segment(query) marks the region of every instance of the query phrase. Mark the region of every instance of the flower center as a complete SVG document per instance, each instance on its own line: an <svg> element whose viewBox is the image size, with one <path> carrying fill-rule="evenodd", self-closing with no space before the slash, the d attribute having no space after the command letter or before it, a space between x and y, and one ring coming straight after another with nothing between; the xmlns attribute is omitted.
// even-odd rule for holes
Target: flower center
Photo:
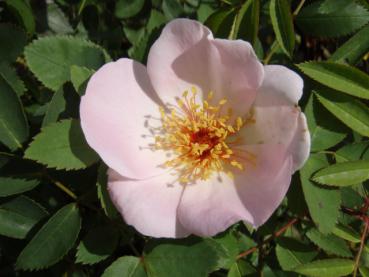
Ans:
<svg viewBox="0 0 369 277"><path fill-rule="evenodd" d="M199 179L204 180L208 179L214 172L224 172L233 178L232 169L240 170L244 170L245 166L245 161L253 162L255 156L246 151L240 154L241 150L237 149L240 138L235 135L244 125L253 120L249 118L245 120L240 117L232 119L232 110L223 111L226 99L220 100L217 105L210 105L214 93L209 93L206 100L201 104L196 103L196 89L192 87L192 96L188 95L188 91L184 91L182 99L177 99L177 106L170 107L169 113L165 111L164 108L160 108L162 126L160 128L160 135L155 136L155 149L159 149L169 151L174 154L174 157L169 159L163 166L175 169L179 174L179 181L183 183L193 182Z"/></svg>

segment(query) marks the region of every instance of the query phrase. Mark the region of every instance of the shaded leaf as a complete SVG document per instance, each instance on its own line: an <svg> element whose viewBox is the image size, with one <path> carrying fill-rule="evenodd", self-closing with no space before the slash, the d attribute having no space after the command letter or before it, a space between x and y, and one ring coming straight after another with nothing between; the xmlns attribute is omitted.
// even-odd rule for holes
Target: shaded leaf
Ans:
<svg viewBox="0 0 369 277"><path fill-rule="evenodd" d="M118 0L115 7L115 11L114 13L117 18L119 18L123 19L132 17L138 14L144 6L145 0L137 0L133 1L127 0Z"/></svg>
<svg viewBox="0 0 369 277"><path fill-rule="evenodd" d="M330 1L330 5L322 8L323 4L329 1L326 0L314 2L302 9L301 10L296 18L296 23L306 34L327 37L334 37L343 36L351 33L363 26L369 21L369 12L364 8L353 0L340 0Z"/></svg>
<svg viewBox="0 0 369 277"><path fill-rule="evenodd" d="M315 277L333 277L349 275L353 271L354 267L354 261L346 259L327 259L323 260L319 260L306 264L299 266L294 269L295 272L309 276Z"/></svg>
<svg viewBox="0 0 369 277"><path fill-rule="evenodd" d="M29 198L22 195L7 202L2 204L0 207L0 234L6 236L14 238L21 239L25 238L31 230L37 223L48 215L44 208Z"/></svg>
<svg viewBox="0 0 369 277"><path fill-rule="evenodd" d="M8 64L6 63L0 63L0 78L2 78L12 89L18 96L18 97L22 96L26 89L23 82L19 77L16 72L15 69Z"/></svg>
<svg viewBox="0 0 369 277"><path fill-rule="evenodd" d="M108 217L113 218L117 216L117 211L114 206L107 190L107 176L106 172L107 168L103 163L99 168L98 171L97 184L96 182L97 190L97 195L100 201L100 203L105 213Z"/></svg>
<svg viewBox="0 0 369 277"><path fill-rule="evenodd" d="M360 236L358 233L351 228L348 227L341 224L339 224L335 226L335 227L332 231L333 234L341 238L354 243L358 243L361 241Z"/></svg>
<svg viewBox="0 0 369 277"><path fill-rule="evenodd" d="M316 257L317 253L312 247L301 242L295 239L286 237L283 237L278 240L276 248L276 255L279 263L282 269L289 271L298 266L311 261Z"/></svg>
<svg viewBox="0 0 369 277"><path fill-rule="evenodd" d="M68 34L73 32L74 31L69 22L68 19L60 8L54 3L48 3L47 6L47 22L50 29L56 33L61 34Z"/></svg>
<svg viewBox="0 0 369 277"><path fill-rule="evenodd" d="M289 2L286 0L271 0L270 5L270 15L272 23L273 28L276 35L276 38L279 44L285 53L290 57L292 57L295 44L295 35L294 31L292 14L291 14Z"/></svg>
<svg viewBox="0 0 369 277"><path fill-rule="evenodd" d="M241 277L252 274L257 274L256 269L247 262L243 260L239 260L232 265L227 275L227 277Z"/></svg>
<svg viewBox="0 0 369 277"><path fill-rule="evenodd" d="M209 27L212 31L215 37L226 38L228 38L229 34L231 34L232 29L236 13L234 9L228 9L220 9L216 11L211 15L208 18L205 23L205 25Z"/></svg>
<svg viewBox="0 0 369 277"><path fill-rule="evenodd" d="M51 101L45 105L46 109L45 110L45 115L42 122L42 128L63 119L77 118L79 114L79 97L74 90L71 84L69 82L56 92L52 97Z"/></svg>
<svg viewBox="0 0 369 277"><path fill-rule="evenodd" d="M311 216L314 222L322 233L330 233L336 224L339 212L341 201L339 190L322 188L310 180L311 176L318 170L328 165L328 162L325 156L321 154L312 154L304 166L300 171L301 182L306 202Z"/></svg>
<svg viewBox="0 0 369 277"><path fill-rule="evenodd" d="M346 136L344 125L343 125L328 112L327 112L317 100L315 95L311 94L307 104L304 112L306 116L311 138L311 151L317 151L326 149L331 147L337 144L345 138Z"/></svg>
<svg viewBox="0 0 369 277"><path fill-rule="evenodd" d="M343 147L336 151L335 156L337 162L353 161L362 159L367 160L369 157L365 152L369 154L367 151L369 148L369 142L367 141L357 143L349 144L344 145Z"/></svg>
<svg viewBox="0 0 369 277"><path fill-rule="evenodd" d="M20 254L17 260L16 267L17 269L28 270L42 269L52 265L59 261L73 246L77 238L81 225L81 220L78 209L75 204L68 204L62 208L51 217L26 246Z"/></svg>
<svg viewBox="0 0 369 277"><path fill-rule="evenodd" d="M80 243L77 250L76 257L76 262L84 264L94 264L106 259L111 255L117 246L119 237L117 231L109 226L100 226L90 230Z"/></svg>
<svg viewBox="0 0 369 277"><path fill-rule="evenodd" d="M340 120L349 127L353 130L364 136L369 136L369 110L366 105L359 101L349 96L341 94L334 93L334 91L320 91L316 92L319 100L323 105L327 109Z"/></svg>
<svg viewBox="0 0 369 277"><path fill-rule="evenodd" d="M143 277L147 276L146 272L145 272L143 264L140 258L131 256L125 256L119 258L110 265L104 272L102 276L103 277L129 276L130 277Z"/></svg>
<svg viewBox="0 0 369 277"><path fill-rule="evenodd" d="M0 23L0 62L11 62L15 61L18 56L23 52L23 49L27 42L27 37L24 31L17 27L9 24Z"/></svg>
<svg viewBox="0 0 369 277"><path fill-rule="evenodd" d="M331 88L360 98L369 99L369 75L368 75L354 67L347 65L330 62L320 62L310 61L312 62L307 62L297 65L304 73L313 79Z"/></svg>
<svg viewBox="0 0 369 277"><path fill-rule="evenodd" d="M21 193L31 190L38 186L40 182L37 180L31 180L19 179L7 177L0 177L0 197L3 197Z"/></svg>
<svg viewBox="0 0 369 277"><path fill-rule="evenodd" d="M364 27L353 36L337 49L329 59L331 61L342 62L346 62L349 64L354 65L358 63L369 50L369 25L367 25Z"/></svg>
<svg viewBox="0 0 369 277"><path fill-rule="evenodd" d="M329 254L333 254L342 257L352 257L352 254L348 246L345 242L345 241L331 234L324 234L320 233L317 229L314 228L309 230L306 234L309 239L316 245L325 251Z"/></svg>
<svg viewBox="0 0 369 277"><path fill-rule="evenodd" d="M163 0L162 5L162 9L167 19L173 19L179 17L183 13L183 9L179 1L177 0Z"/></svg>
<svg viewBox="0 0 369 277"><path fill-rule="evenodd" d="M12 150L15 150L22 147L22 143L28 138L29 132L29 128L25 116L22 105L16 93L0 78L0 141Z"/></svg>
<svg viewBox="0 0 369 277"><path fill-rule="evenodd" d="M364 181L369 179L369 161L350 161L348 162L336 163L320 170L314 175L313 180L322 184L336 186L347 186L356 184Z"/></svg>
<svg viewBox="0 0 369 277"><path fill-rule="evenodd" d="M64 120L60 122L53 123L42 129L41 133L36 136L25 153L25 157L39 162L49 167L60 169L79 169L88 167L99 160L98 156L88 145L82 132L79 121L75 120Z"/></svg>
<svg viewBox="0 0 369 277"><path fill-rule="evenodd" d="M359 269L360 272L363 277L369 277L369 269L368 267L360 266Z"/></svg>
<svg viewBox="0 0 369 277"><path fill-rule="evenodd" d="M35 29L36 25L34 16L31 8L27 1L17 0L6 0L6 3L19 19L20 21L24 26L29 34L32 35L35 31Z"/></svg>
<svg viewBox="0 0 369 277"><path fill-rule="evenodd" d="M71 81L74 87L78 94L82 96L84 94L87 84L87 82L91 76L95 71L94 70L83 67L73 65L70 69L71 79Z"/></svg>
<svg viewBox="0 0 369 277"><path fill-rule="evenodd" d="M260 6L260 1L256 0L248 0L243 3L241 7L237 13L233 31L234 35L233 39L239 38L249 42L255 47L257 40L257 36L259 28Z"/></svg>

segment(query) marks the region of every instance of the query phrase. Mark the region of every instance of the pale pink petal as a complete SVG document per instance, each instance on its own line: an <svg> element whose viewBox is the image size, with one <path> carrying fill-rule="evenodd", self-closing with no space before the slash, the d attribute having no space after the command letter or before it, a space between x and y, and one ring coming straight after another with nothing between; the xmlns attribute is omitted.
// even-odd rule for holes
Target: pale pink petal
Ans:
<svg viewBox="0 0 369 277"><path fill-rule="evenodd" d="M305 117L297 105L297 103L301 97L303 88L303 82L300 76L291 70L283 66L275 65L265 66L265 77L262 85L259 90L254 104L251 110L253 116L254 122L246 125L241 131L240 134L245 144L251 144L264 143L269 144L278 143L284 145L293 158L293 169L294 171L300 168L306 160L309 154L310 148L310 138L306 123Z"/></svg>
<svg viewBox="0 0 369 277"><path fill-rule="evenodd" d="M244 146L241 150L250 152L256 156L255 165L247 164L244 171L234 171L235 179L231 179L225 174L221 174L206 181L200 181L193 185L186 185L178 210L179 221L191 232L200 236L212 236L224 230L236 222L242 220L246 221L257 227L264 223L272 214L281 202L287 191L290 183L292 171L292 160L290 156L286 154L284 147L280 145L256 145L252 146Z"/></svg>
<svg viewBox="0 0 369 277"><path fill-rule="evenodd" d="M155 89L161 99L166 103L172 103L176 97L181 97L185 90L190 90L193 85L199 90L199 101L211 91L215 94L214 100L217 101L225 97L229 100L228 104L238 113L244 114L255 99L256 91L261 84L264 72L263 67L257 58L250 44L242 40L233 41L218 39L213 39L211 32L198 22L186 19L176 19L166 25L161 35L151 48L148 58L148 73Z"/></svg>
<svg viewBox="0 0 369 277"><path fill-rule="evenodd" d="M265 74L263 82L258 91L254 106L266 106L289 105L293 106L297 104L301 97L303 92L303 80L298 74L284 66L278 65L265 65L264 68Z"/></svg>
<svg viewBox="0 0 369 277"><path fill-rule="evenodd" d="M296 131L295 136L289 147L289 152L292 154L293 158L293 170L295 171L301 168L304 164L308 158L310 153L310 148L311 140L305 115L301 112L300 115L298 119L298 126Z"/></svg>
<svg viewBox="0 0 369 277"><path fill-rule="evenodd" d="M253 121L247 124L240 131L239 135L243 138L243 142L248 145L251 144L284 144L286 147L290 145L295 135L298 125L298 118L301 112L299 108L292 106L267 106L263 107L255 106L252 109Z"/></svg>
<svg viewBox="0 0 369 277"><path fill-rule="evenodd" d="M144 178L162 173L160 166L166 159L164 153L150 150L148 146L153 142L150 126L159 122L155 117L160 118L158 106L155 101L155 94L149 80L144 66L132 60L125 59L120 60L106 64L93 75L88 84L85 95L81 99L80 109L81 125L88 143L101 157L108 166L123 175L132 178Z"/></svg>
<svg viewBox="0 0 369 277"><path fill-rule="evenodd" d="M209 40L213 37L211 31L200 23L196 21L187 19L175 19L167 24L162 31L161 35L152 46L148 55L147 68L153 86L161 99L166 103L173 103L175 97L181 97L185 90L189 90L200 81L202 83L209 80L202 81L201 78L208 79L207 72L203 73L209 62L208 54L203 53L208 50ZM184 70L192 76L191 80L185 79L178 75L183 73L177 73L173 66L174 61L184 53L187 53L187 59L182 61Z"/></svg>
<svg viewBox="0 0 369 277"><path fill-rule="evenodd" d="M113 202L123 217L126 223L133 226L141 233L148 236L157 237L178 238L188 236L190 233L184 229L182 225L178 222L176 213L178 204L184 188L178 184L171 184L173 176L163 174L149 179L141 180L134 180L123 177L111 170L108 173L109 177L108 184L108 189Z"/></svg>

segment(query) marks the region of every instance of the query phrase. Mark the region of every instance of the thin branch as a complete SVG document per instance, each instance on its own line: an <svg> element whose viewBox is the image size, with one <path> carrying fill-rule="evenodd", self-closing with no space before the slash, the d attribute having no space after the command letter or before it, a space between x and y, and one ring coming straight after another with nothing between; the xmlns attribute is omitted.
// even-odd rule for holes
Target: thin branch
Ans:
<svg viewBox="0 0 369 277"><path fill-rule="evenodd" d="M77 196L70 190L60 182L55 180L51 180L54 185L63 191L68 195L75 200L77 200Z"/></svg>
<svg viewBox="0 0 369 277"><path fill-rule="evenodd" d="M357 272L359 265L361 256L364 246L366 237L368 230L369 224L369 220L367 216L365 219L365 224L364 229L362 233L360 247L358 252L356 256L354 268L353 275L353 277L355 277L357 276Z"/></svg>
<svg viewBox="0 0 369 277"><path fill-rule="evenodd" d="M273 234L272 236L263 241L264 242L260 245L264 245L270 242L274 239L280 236L289 228L293 225L298 222L299 219L298 218L294 218L281 228L274 233ZM248 255L258 250L258 248L259 247L255 246L241 253L237 256L237 259L239 259Z"/></svg>

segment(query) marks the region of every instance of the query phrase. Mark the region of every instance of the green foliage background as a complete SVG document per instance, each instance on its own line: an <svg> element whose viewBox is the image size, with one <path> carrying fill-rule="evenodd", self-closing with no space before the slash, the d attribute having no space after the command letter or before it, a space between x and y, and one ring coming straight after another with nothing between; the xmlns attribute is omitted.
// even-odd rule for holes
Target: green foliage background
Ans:
<svg viewBox="0 0 369 277"><path fill-rule="evenodd" d="M369 276L369 246L367 242L369 199L368 193L369 165L369 78L368 74L369 42L369 4L366 0L107 0L1 0L0 5L0 276L178 276L324 276ZM180 240L156 239L142 236L124 223L110 202L106 189L106 167L86 143L80 127L78 111L80 97L91 74L106 62L123 57L129 57L145 63L148 51L166 23L177 16L197 19L210 27L216 37L247 40L253 45L260 60L267 64L284 64L302 75L305 80L304 96L300 103L307 117L312 140L311 156L305 166L293 176L293 182L283 203L266 224L256 231L240 222L214 238L189 238Z"/></svg>

